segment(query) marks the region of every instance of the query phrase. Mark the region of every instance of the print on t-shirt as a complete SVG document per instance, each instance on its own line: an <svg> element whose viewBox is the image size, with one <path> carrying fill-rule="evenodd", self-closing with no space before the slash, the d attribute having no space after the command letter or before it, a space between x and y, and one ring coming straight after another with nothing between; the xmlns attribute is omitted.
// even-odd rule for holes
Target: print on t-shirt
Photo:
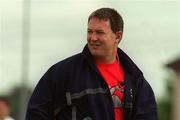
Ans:
<svg viewBox="0 0 180 120"><path fill-rule="evenodd" d="M112 98L114 105L115 108L122 108L123 103L122 98L123 97L122 94L124 91L123 87L119 85L114 85L116 86L111 86L113 87L109 86L109 87L112 97Z"/></svg>

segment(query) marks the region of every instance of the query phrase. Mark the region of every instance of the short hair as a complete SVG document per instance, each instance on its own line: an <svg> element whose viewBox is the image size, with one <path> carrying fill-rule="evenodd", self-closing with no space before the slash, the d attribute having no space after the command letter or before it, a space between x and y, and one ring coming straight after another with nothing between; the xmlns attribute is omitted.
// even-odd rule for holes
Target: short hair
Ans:
<svg viewBox="0 0 180 120"><path fill-rule="evenodd" d="M110 25L113 32L115 33L119 31L122 31L123 32L124 23L123 19L119 13L114 9L110 8L102 8L98 9L92 13L90 15L88 19L88 24L91 18L96 18L101 19L106 21L108 20L110 21Z"/></svg>

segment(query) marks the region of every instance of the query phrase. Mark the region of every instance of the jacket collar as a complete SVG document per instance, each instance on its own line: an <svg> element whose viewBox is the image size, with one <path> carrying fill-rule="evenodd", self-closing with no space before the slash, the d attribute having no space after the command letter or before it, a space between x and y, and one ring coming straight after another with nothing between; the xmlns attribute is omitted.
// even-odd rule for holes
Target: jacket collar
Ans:
<svg viewBox="0 0 180 120"><path fill-rule="evenodd" d="M98 74L99 72L95 64L95 62L93 56L90 52L88 48L88 47L87 43L84 48L82 54L83 52L83 56L85 61L89 66L90 64L90 67L96 71Z"/></svg>
<svg viewBox="0 0 180 120"><path fill-rule="evenodd" d="M118 52L117 50L119 57L120 61L124 69L124 70L128 72L136 78L140 76L138 75L142 75L143 73L142 72L132 60L124 51L119 48L118 47Z"/></svg>
<svg viewBox="0 0 180 120"><path fill-rule="evenodd" d="M138 75L142 75L142 72L141 71L137 66L125 52L119 48L118 47L118 52L117 50L119 57L119 59L125 71L129 73L135 77L136 78L140 76ZM98 70L97 70L93 56L90 52L88 48L87 44L86 44L83 50L83 52L82 52L85 59L85 62L86 60L88 64L98 72Z"/></svg>

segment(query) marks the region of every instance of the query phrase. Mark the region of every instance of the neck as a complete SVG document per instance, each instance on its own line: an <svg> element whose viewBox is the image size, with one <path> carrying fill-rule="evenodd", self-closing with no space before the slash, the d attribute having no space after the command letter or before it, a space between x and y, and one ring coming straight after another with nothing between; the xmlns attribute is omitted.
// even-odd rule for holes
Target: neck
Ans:
<svg viewBox="0 0 180 120"><path fill-rule="evenodd" d="M98 63L102 63L109 64L113 63L116 59L117 52L115 53L114 53L108 56L102 57L95 57L95 61Z"/></svg>

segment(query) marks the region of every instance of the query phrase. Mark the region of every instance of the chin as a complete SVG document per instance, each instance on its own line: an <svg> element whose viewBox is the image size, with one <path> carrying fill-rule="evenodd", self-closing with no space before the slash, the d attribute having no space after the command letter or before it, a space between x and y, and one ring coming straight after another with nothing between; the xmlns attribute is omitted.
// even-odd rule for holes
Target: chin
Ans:
<svg viewBox="0 0 180 120"><path fill-rule="evenodd" d="M99 50L97 49L95 49L91 47L89 47L90 53L95 57L97 57L102 56Z"/></svg>
<svg viewBox="0 0 180 120"><path fill-rule="evenodd" d="M101 58L103 56L101 54L96 51L91 51L92 56L96 58Z"/></svg>

